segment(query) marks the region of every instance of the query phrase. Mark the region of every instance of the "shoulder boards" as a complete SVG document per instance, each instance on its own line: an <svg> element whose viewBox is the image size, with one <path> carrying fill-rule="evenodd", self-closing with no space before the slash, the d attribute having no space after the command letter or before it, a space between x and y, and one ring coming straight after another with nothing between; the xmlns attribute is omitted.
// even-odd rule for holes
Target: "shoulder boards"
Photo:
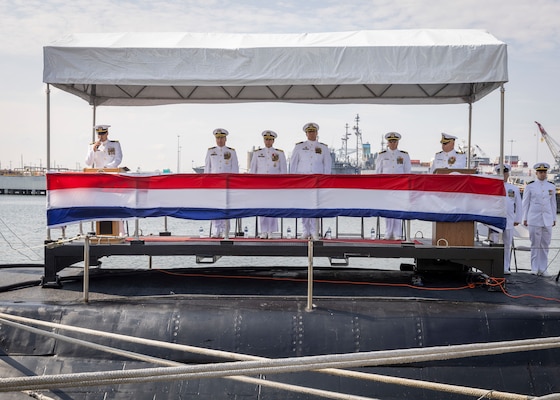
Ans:
<svg viewBox="0 0 560 400"><path fill-rule="evenodd" d="M328 147L329 146L321 142L317 142L320 144Z"/></svg>
<svg viewBox="0 0 560 400"><path fill-rule="evenodd" d="M382 150L384 151L379 152L379 154L382 154L387 152L387 150Z"/></svg>
<svg viewBox="0 0 560 400"><path fill-rule="evenodd" d="M214 147L209 147L208 150L211 150L216 148L218 146L212 146Z"/></svg>
<svg viewBox="0 0 560 400"><path fill-rule="evenodd" d="M529 182L528 181L527 185L535 182L534 180Z"/></svg>
<svg viewBox="0 0 560 400"><path fill-rule="evenodd" d="M298 145L304 143L304 141L303 141L296 143L296 145Z"/></svg>
<svg viewBox="0 0 560 400"><path fill-rule="evenodd" d="M456 151L457 154L465 154L465 153L460 151Z"/></svg>
<svg viewBox="0 0 560 400"><path fill-rule="evenodd" d="M118 140L110 140L110 142L117 142L118 144Z"/></svg>
<svg viewBox="0 0 560 400"><path fill-rule="evenodd" d="M281 149L274 149L279 152L285 152Z"/></svg>
<svg viewBox="0 0 560 400"><path fill-rule="evenodd" d="M403 150L400 150L401 153L408 154L408 152Z"/></svg>
<svg viewBox="0 0 560 400"><path fill-rule="evenodd" d="M438 152L435 154L439 154L443 153L443 150Z"/></svg>
<svg viewBox="0 0 560 400"><path fill-rule="evenodd" d="M235 149L231 147L226 147L229 149L235 151Z"/></svg>
<svg viewBox="0 0 560 400"><path fill-rule="evenodd" d="M90 145L92 145L96 143L97 142L94 142L90 143Z"/></svg>

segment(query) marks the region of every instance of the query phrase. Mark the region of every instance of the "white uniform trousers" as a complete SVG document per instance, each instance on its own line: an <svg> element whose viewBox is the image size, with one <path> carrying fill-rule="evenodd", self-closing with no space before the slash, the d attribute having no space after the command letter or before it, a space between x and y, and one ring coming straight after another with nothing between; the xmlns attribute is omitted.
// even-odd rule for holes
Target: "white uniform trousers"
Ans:
<svg viewBox="0 0 560 400"><path fill-rule="evenodd" d="M531 245L531 269L533 273L543 273L547 270L548 258L548 254L552 233L552 227L535 226L529 225L528 227Z"/></svg>
<svg viewBox="0 0 560 400"><path fill-rule="evenodd" d="M308 238L306 237L312 236L315 238L319 237L318 236L318 229L317 227L318 223L318 219L316 218L302 218L302 238Z"/></svg>
<svg viewBox="0 0 560 400"><path fill-rule="evenodd" d="M211 236L214 237L225 237L226 232L230 233L229 232L229 220L225 219L221 219L223 220L212 220L211 223L211 229L212 233Z"/></svg>
<svg viewBox="0 0 560 400"><path fill-rule="evenodd" d="M384 238L388 240L397 239L401 239L402 237L402 220L398 219L386 218L385 221L386 227L385 234Z"/></svg>
<svg viewBox="0 0 560 400"><path fill-rule="evenodd" d="M510 272L511 257L513 238L514 228L510 228L504 230L502 234L504 247L504 273Z"/></svg>
<svg viewBox="0 0 560 400"><path fill-rule="evenodd" d="M263 234L268 234L269 238L271 233L279 231L278 230L278 218L274 217L259 217L260 233Z"/></svg>

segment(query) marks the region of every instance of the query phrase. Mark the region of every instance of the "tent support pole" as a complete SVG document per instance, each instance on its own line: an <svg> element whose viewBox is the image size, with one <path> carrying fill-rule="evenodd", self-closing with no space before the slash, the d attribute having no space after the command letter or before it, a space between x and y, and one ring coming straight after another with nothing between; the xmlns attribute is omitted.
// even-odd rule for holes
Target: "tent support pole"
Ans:
<svg viewBox="0 0 560 400"><path fill-rule="evenodd" d="M469 107L468 128L468 139L467 164L467 168L471 168L471 152L472 146L471 142L472 124L472 102L469 102Z"/></svg>
<svg viewBox="0 0 560 400"><path fill-rule="evenodd" d="M96 118L96 106L95 103L92 107L92 112L93 110L92 116L93 120L92 127L92 142L95 142L96 140L95 132Z"/></svg>
<svg viewBox="0 0 560 400"><path fill-rule="evenodd" d="M47 83L46 92L46 154L46 166L47 172L51 167L51 163L50 158L51 160L50 147L50 84Z"/></svg>
<svg viewBox="0 0 560 400"><path fill-rule="evenodd" d="M505 128L504 124L505 124L504 114L505 106L505 89L502 83L500 87L500 92L501 96L500 99L501 102L500 107L500 155L499 164L503 166L504 160L504 139L505 133L504 135ZM500 172L503 173L503 171ZM511 159L510 162L511 164Z"/></svg>
<svg viewBox="0 0 560 400"><path fill-rule="evenodd" d="M50 141L50 84L47 83L46 90L46 154L46 171L50 171L51 166ZM51 240L51 232L50 228L47 228L47 235L46 240L49 241Z"/></svg>

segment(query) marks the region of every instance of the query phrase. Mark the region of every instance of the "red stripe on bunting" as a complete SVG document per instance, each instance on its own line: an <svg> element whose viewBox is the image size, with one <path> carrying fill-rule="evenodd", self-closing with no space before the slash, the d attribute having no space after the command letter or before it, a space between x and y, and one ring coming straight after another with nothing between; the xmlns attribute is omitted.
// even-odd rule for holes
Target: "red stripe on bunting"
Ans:
<svg viewBox="0 0 560 400"><path fill-rule="evenodd" d="M86 188L125 189L145 190L154 189L233 189L240 190L263 189L353 189L376 190L401 190L412 191L466 193L501 196L505 195L504 185L501 180L460 174L444 175L408 174L396 175L390 174L368 175L295 175L290 174L276 175L242 174L177 174L146 176L102 173L48 173L47 178L47 190L56 190Z"/></svg>

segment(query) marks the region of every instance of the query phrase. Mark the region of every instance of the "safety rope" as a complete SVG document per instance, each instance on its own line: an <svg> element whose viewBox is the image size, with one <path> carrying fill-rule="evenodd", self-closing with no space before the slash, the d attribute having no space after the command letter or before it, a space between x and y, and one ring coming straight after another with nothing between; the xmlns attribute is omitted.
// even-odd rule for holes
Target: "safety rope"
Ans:
<svg viewBox="0 0 560 400"><path fill-rule="evenodd" d="M260 360L251 362L210 364L203 366L187 367L196 369L188 372L179 370L176 374L169 369L165 369L165 375L183 379L189 378L214 377L239 374L296 372L320 369L324 372L337 375L417 387L427 389L481 396L497 399L529 399L523 395L426 382L351 371L332 370L333 368L397 364L439 360L496 354L502 354L510 352L539 350L560 347L559 338L550 338L437 347L427 348L371 352L289 358L273 360L238 354L150 340L109 333L99 333L92 330L7 315L10 319L17 319L42 325L101 336L116 338L134 342L189 351L194 350L201 354L205 353L213 356L226 355L230 358ZM100 377L95 375L94 382L99 385ZM44 331L37 330L46 335L59 335ZM4 380L0 380L0 391L4 388ZM65 337L61 338L57 337L61 340L78 340ZM32 330L37 328L20 326L24 329ZM166 365L183 365L172 362ZM92 346L91 342L85 342L84 345ZM258 385L264 382L257 379ZM127 374L135 372L127 370ZM195 370L202 367L203 371ZM110 381L118 378L113 376ZM138 373L143 370L134 370ZM113 352L122 350L109 350ZM1 317L7 316L1 313Z"/></svg>

